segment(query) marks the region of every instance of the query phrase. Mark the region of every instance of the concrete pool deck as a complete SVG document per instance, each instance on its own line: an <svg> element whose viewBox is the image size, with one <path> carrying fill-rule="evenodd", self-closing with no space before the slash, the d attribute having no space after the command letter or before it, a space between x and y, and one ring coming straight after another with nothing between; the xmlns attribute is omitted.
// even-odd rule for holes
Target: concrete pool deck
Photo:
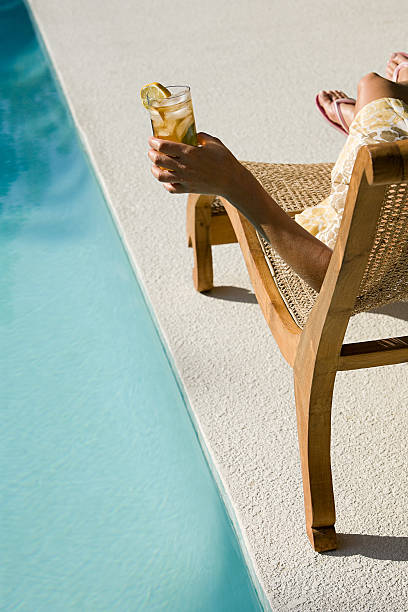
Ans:
<svg viewBox="0 0 408 612"><path fill-rule="evenodd" d="M102 3L92 0L28 0L31 7L142 284L150 300L178 370L200 430L232 504L258 576L273 611L407 610L408 565L408 489L406 462L408 380L406 364L338 374L334 391L332 458L340 550L322 555L313 552L305 535L301 479L297 443L292 371L280 354L254 298L238 245L214 247L215 288L208 296L195 293L191 279L192 254L185 240L185 196L170 196L151 176L146 147L151 125L138 97L140 86L153 80L191 84L198 128L220 137L240 159L285 162L334 161L345 139L324 123L314 107L314 93L322 88L339 88L354 96L358 78L372 69L383 74L387 57L393 50L406 50L406 26L389 1L357 5L351 0L322 9L318 0L278 2L259 1L219 4L216 0L162 3L125 0ZM349 341L408 334L408 304L397 304L352 318L345 340Z"/></svg>

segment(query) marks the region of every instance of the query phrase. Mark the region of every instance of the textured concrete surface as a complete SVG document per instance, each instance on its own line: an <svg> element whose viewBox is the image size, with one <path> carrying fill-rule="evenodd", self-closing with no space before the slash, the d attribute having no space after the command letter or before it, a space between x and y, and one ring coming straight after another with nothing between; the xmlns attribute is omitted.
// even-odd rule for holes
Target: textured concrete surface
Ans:
<svg viewBox="0 0 408 612"><path fill-rule="evenodd" d="M175 361L204 438L233 505L246 542L273 610L341 611L346 610L407 610L408 500L406 445L408 386L407 364L338 374L333 403L333 466L340 550L321 556L312 551L304 534L302 497L291 369L284 363L256 304L237 245L215 247L215 288L210 295L196 295L191 284L191 253L186 246L184 230L185 197L168 195L150 176L146 142L150 132L149 118L139 102L139 86L152 80L191 84L198 128L221 137L240 159L303 162L334 160L343 142L342 136L325 124L314 108L314 95L319 89L334 87L355 95L357 79L371 69L382 73L389 52L406 48L406 19L390 0L323 4L319 0L279 2L275 0L162 2L75 0L29 0L120 228ZM353 318L346 335L347 341L408 334L408 304L399 304Z"/></svg>

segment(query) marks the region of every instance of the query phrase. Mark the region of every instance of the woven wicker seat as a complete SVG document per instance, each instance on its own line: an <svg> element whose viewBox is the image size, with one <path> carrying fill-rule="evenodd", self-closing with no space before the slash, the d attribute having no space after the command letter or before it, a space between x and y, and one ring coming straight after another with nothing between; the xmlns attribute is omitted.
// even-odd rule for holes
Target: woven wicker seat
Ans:
<svg viewBox="0 0 408 612"><path fill-rule="evenodd" d="M189 244L194 250L193 282L198 291L207 291L213 286L211 245L239 242L259 305L285 359L293 367L299 442L302 468L307 534L316 551L330 550L336 547L334 498L332 486L330 456L330 421L333 390L337 371L389 365L408 361L408 336L342 344L350 316L389 303L408 300L408 140L361 147L355 163L338 237L320 292L315 291L293 271L271 246L259 237L252 225L226 200L212 196L190 195L188 200L187 231ZM305 208L320 203L329 193L331 164L272 164L243 162L284 210L291 216Z"/></svg>

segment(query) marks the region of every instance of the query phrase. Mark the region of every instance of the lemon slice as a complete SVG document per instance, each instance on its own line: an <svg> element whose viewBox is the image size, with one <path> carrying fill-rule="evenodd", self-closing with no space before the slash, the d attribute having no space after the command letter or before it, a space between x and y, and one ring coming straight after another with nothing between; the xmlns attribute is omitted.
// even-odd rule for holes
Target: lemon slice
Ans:
<svg viewBox="0 0 408 612"><path fill-rule="evenodd" d="M157 82L153 82L142 87L140 93L144 107L148 109L151 101L156 100L160 100L171 96L171 92L164 86Z"/></svg>

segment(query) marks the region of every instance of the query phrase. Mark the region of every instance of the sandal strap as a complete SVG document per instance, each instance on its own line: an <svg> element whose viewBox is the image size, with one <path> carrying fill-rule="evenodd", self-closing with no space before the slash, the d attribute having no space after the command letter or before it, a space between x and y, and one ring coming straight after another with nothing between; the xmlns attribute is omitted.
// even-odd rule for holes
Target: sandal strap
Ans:
<svg viewBox="0 0 408 612"><path fill-rule="evenodd" d="M349 133L349 127L345 120L340 108L340 104L344 103L349 104L355 104L356 100L349 98L342 98L338 99L334 99L334 106L336 113L336 114L341 125L347 134Z"/></svg>
<svg viewBox="0 0 408 612"><path fill-rule="evenodd" d="M392 77L392 81L397 82L397 78L400 71L402 67L408 67L408 62L401 62L395 69Z"/></svg>

